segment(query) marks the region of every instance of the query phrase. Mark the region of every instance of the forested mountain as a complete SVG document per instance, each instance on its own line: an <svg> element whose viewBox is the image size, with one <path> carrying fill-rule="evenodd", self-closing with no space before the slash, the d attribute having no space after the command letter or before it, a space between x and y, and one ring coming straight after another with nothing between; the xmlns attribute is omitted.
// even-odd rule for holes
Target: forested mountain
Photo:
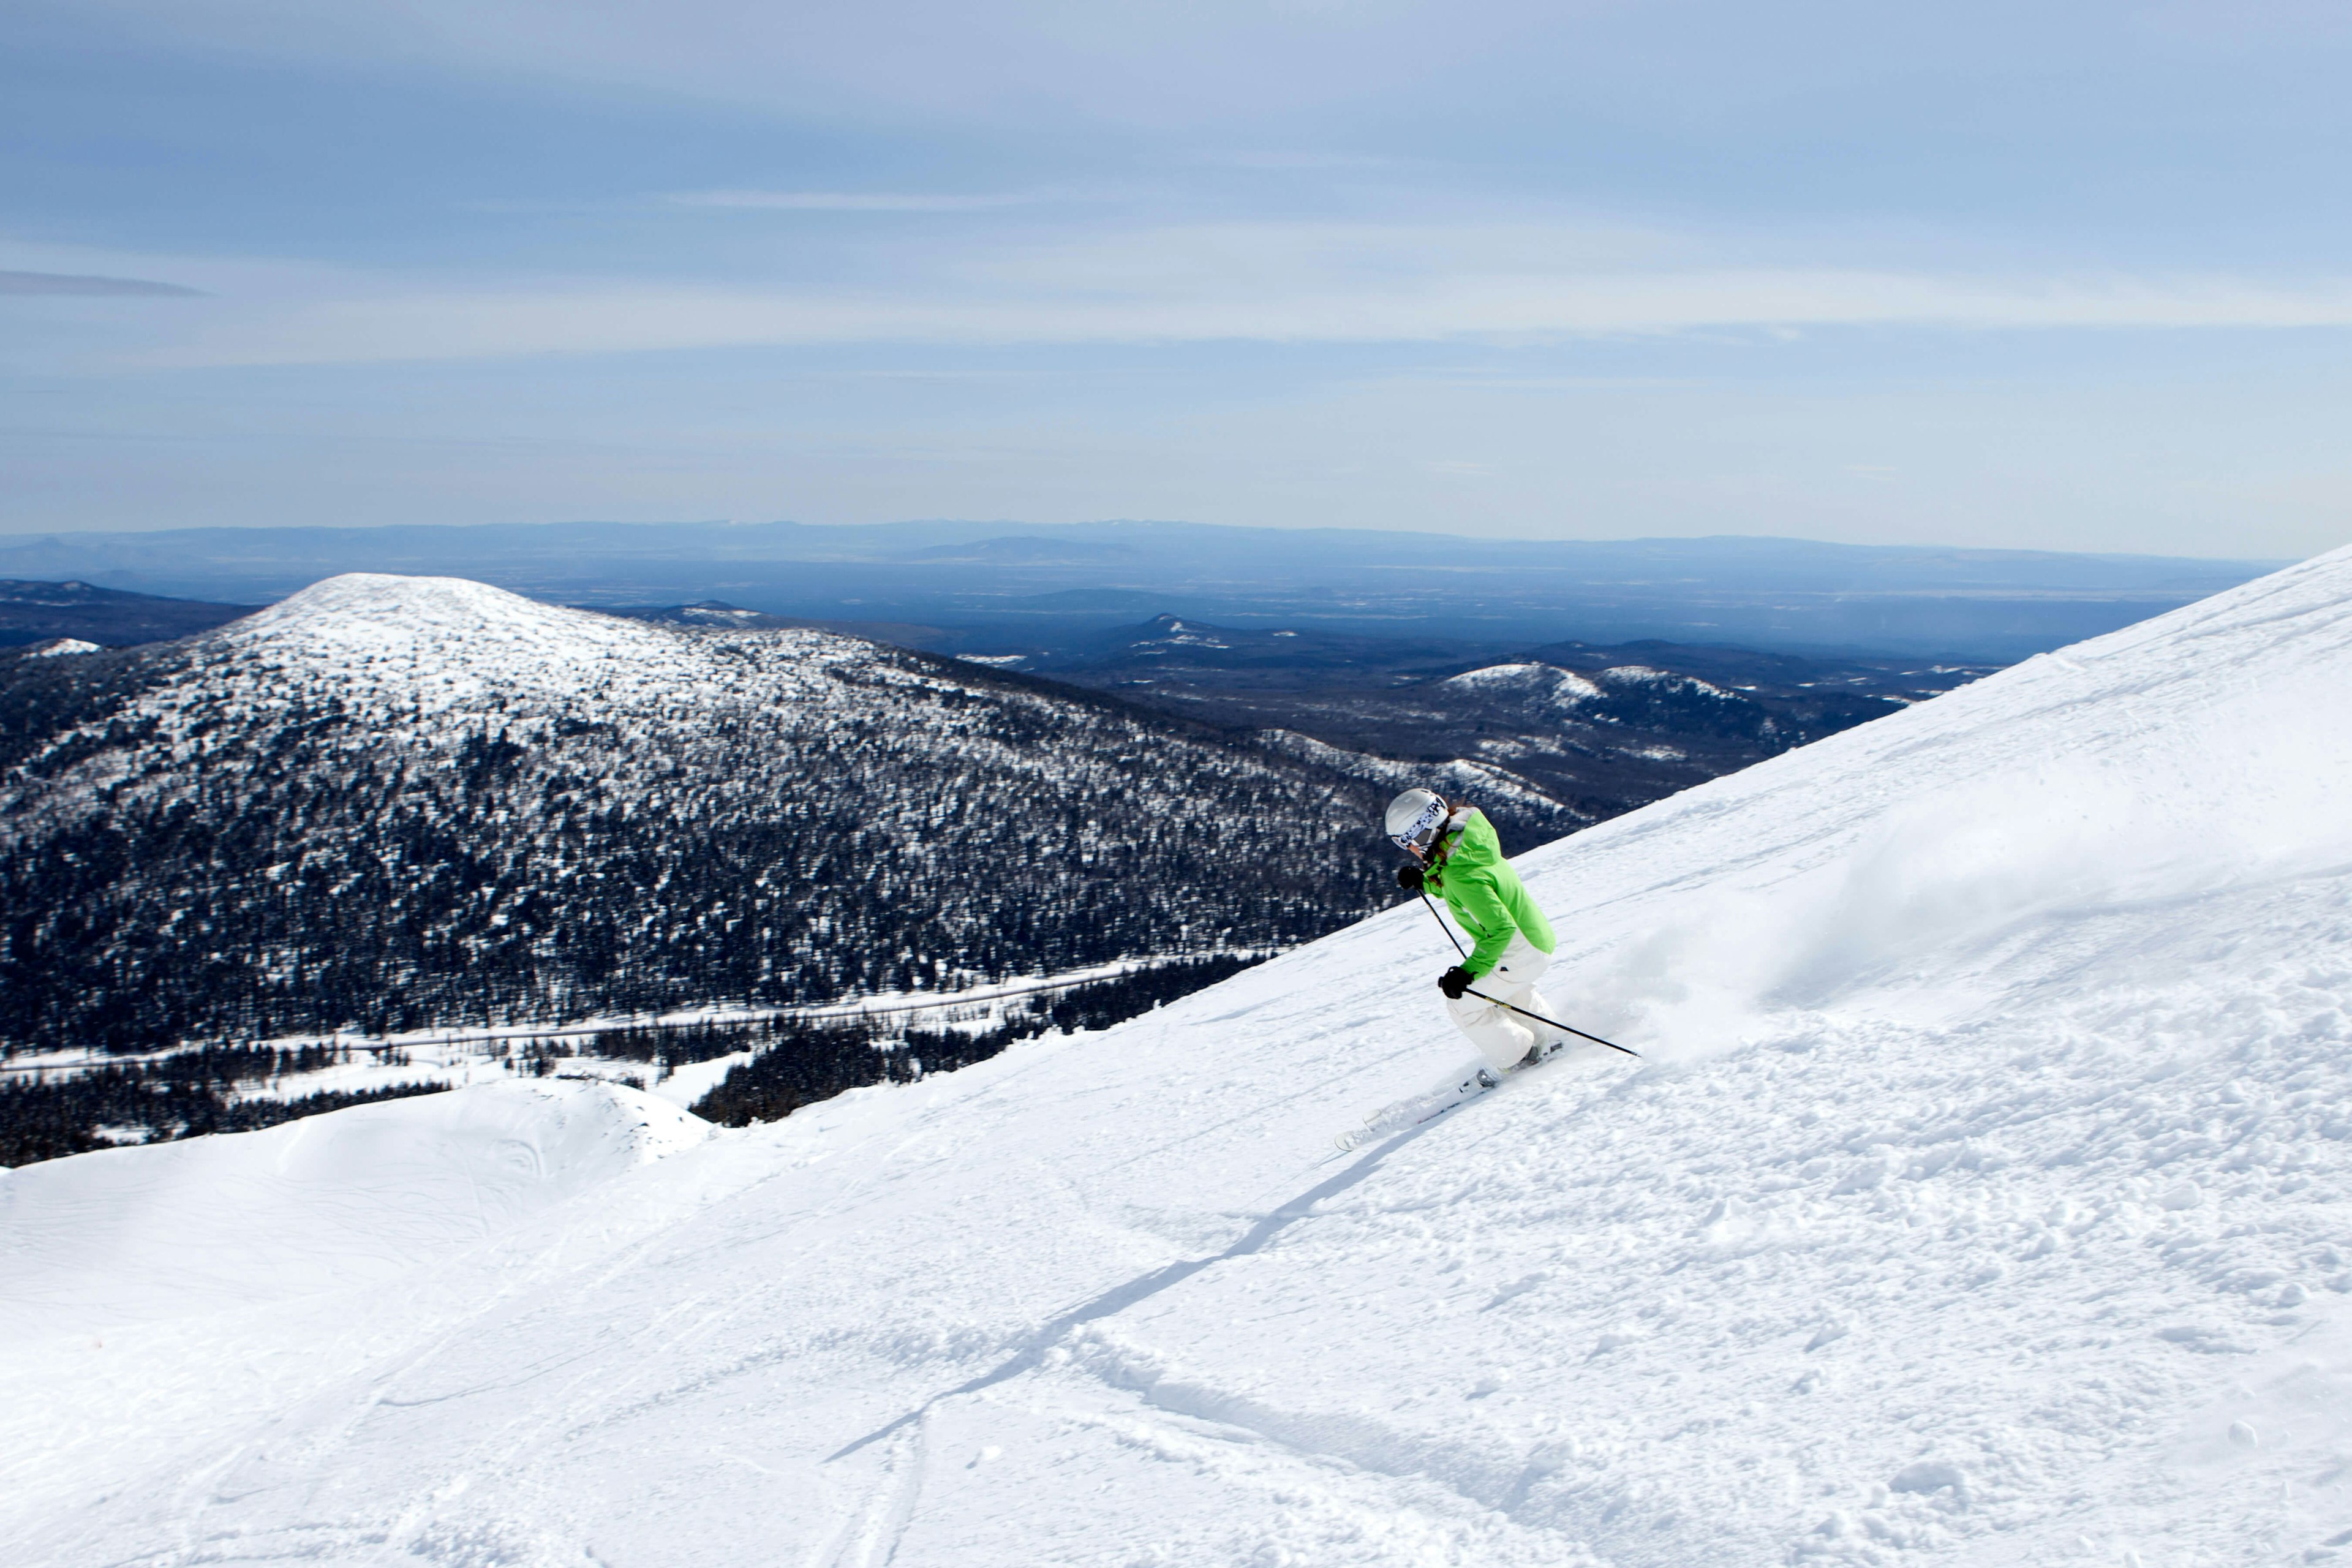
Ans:
<svg viewBox="0 0 2352 1568"><path fill-rule="evenodd" d="M95 1044L121 1049L353 1026L375 1032L474 1020L569 1017L713 1001L788 1003L1066 968L1120 958L1285 945L1336 928L1393 897L1374 817L1385 786L1335 764L1070 688L810 630L693 631L549 606L463 580L352 575L326 581L260 614L180 645L12 664L0 702L0 1037L10 1049Z"/></svg>

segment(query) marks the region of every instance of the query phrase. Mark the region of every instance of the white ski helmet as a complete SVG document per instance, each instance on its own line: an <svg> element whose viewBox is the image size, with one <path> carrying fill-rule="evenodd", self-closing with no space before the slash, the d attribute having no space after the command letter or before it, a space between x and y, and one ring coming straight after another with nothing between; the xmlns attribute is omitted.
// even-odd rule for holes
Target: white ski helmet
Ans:
<svg viewBox="0 0 2352 1568"><path fill-rule="evenodd" d="M1388 805L1385 816L1386 833L1397 846L1417 856L1424 856L1435 842L1449 812L1444 798L1432 790L1415 787L1400 794Z"/></svg>

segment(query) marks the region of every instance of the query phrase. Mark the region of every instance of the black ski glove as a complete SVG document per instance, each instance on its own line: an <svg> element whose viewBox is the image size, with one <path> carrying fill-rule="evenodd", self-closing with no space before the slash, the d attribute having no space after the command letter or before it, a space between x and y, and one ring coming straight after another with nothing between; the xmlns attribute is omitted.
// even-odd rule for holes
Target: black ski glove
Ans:
<svg viewBox="0 0 2352 1568"><path fill-rule="evenodd" d="M1396 876L1399 886L1407 890L1418 893L1423 889L1424 878L1423 868L1413 865L1406 865L1399 868Z"/></svg>
<svg viewBox="0 0 2352 1568"><path fill-rule="evenodd" d="M1444 972L1439 982L1440 989L1450 1001L1459 999L1475 978L1465 968L1457 964Z"/></svg>

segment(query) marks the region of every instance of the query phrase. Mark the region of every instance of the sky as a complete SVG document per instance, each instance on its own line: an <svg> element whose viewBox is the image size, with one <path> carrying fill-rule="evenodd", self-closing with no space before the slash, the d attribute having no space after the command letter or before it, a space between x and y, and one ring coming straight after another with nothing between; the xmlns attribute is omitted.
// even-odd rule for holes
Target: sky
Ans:
<svg viewBox="0 0 2352 1568"><path fill-rule="evenodd" d="M1935 5L1195 0L1185 5L407 0L15 0L0 21L0 532L298 523L1166 518L1235 524L1398 528L1549 539L1713 534L2274 558L2310 555L2352 538L2351 12L2317 2Z"/></svg>

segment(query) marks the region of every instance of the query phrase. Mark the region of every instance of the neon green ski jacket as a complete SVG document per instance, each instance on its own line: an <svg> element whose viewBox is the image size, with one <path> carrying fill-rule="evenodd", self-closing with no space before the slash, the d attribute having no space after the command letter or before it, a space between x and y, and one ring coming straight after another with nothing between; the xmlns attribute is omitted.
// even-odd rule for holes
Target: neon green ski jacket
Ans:
<svg viewBox="0 0 2352 1568"><path fill-rule="evenodd" d="M1549 923L1502 856L1496 832L1482 813L1473 808L1462 831L1447 837L1452 849L1441 865L1426 874L1426 886L1439 892L1454 917L1476 944L1462 964L1475 978L1491 972L1516 932L1524 934L1532 944L1548 953L1555 950L1556 937Z"/></svg>

